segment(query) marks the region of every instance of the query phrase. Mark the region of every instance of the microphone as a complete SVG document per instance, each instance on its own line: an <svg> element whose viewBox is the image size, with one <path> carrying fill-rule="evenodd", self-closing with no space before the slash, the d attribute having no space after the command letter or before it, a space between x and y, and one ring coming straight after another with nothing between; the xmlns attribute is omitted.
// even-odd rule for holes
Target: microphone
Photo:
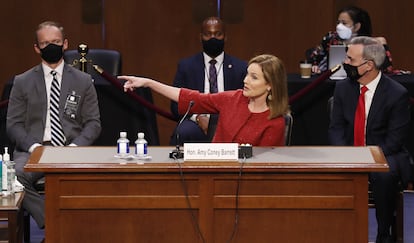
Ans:
<svg viewBox="0 0 414 243"><path fill-rule="evenodd" d="M189 113L191 109L195 102L192 100L191 100L185 113L179 122L176 129L176 148L172 151L170 153L168 158L179 159L183 158L183 152L180 148L179 137L179 130L182 123Z"/></svg>

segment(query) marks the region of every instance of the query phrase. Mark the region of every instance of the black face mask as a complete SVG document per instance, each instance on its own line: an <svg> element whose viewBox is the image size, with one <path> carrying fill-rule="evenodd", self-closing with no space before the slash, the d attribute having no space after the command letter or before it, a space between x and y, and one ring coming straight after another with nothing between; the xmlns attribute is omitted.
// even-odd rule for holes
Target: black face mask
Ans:
<svg viewBox="0 0 414 243"><path fill-rule="evenodd" d="M203 50L205 53L211 57L216 57L223 52L224 48L224 40L225 39L221 40L214 38L210 38L212 39L206 40L208 41L202 40Z"/></svg>
<svg viewBox="0 0 414 243"><path fill-rule="evenodd" d="M47 62L48 63L53 64L58 62L63 56L63 45L58 45L51 43L42 49L40 49L41 53L41 58Z"/></svg>
<svg viewBox="0 0 414 243"><path fill-rule="evenodd" d="M360 79L366 72L362 74L359 74L358 69L358 68L366 63L367 63L367 61L357 66L355 66L348 64L344 63L342 64L344 69L346 73L348 78L353 81L356 81Z"/></svg>

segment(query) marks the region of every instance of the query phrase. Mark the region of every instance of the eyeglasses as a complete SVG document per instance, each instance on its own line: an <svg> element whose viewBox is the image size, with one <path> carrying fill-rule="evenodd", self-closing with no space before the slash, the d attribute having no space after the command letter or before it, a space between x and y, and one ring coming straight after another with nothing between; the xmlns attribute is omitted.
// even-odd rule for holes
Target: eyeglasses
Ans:
<svg viewBox="0 0 414 243"><path fill-rule="evenodd" d="M62 45L63 44L63 40L59 39L54 39L56 40L48 41L38 42L38 44L37 44L40 49L42 49L50 44Z"/></svg>

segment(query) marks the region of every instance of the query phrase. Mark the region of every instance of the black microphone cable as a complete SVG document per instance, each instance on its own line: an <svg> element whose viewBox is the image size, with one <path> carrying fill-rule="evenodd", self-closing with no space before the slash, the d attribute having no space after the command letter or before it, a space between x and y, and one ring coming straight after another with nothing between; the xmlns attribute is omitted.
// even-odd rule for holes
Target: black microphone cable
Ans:
<svg viewBox="0 0 414 243"><path fill-rule="evenodd" d="M185 119L189 113L191 109L194 104L194 102L192 99L189 103L189 104L185 113L179 122L176 128L176 149L171 152L169 157L171 158L175 158L179 159L183 158L183 154L181 150L180 149L179 137L180 129L182 123Z"/></svg>
<svg viewBox="0 0 414 243"><path fill-rule="evenodd" d="M178 158L173 155L174 159L174 161L178 164L180 177L181 181L182 188L186 199L187 206L189 210L191 216L191 220L195 229L197 233L201 239L203 243L206 243L205 239L202 232L201 231L200 226L196 218L192 209L191 203L189 197L188 189L184 176L182 168L180 161L178 161Z"/></svg>
<svg viewBox="0 0 414 243"><path fill-rule="evenodd" d="M240 165L239 172L237 180L237 185L235 197L235 215L233 228L232 233L227 241L227 243L228 243L232 242L235 235L237 231L239 219L239 196L241 184L241 180L243 168L243 164L244 165L246 161L246 157L245 155L240 163Z"/></svg>

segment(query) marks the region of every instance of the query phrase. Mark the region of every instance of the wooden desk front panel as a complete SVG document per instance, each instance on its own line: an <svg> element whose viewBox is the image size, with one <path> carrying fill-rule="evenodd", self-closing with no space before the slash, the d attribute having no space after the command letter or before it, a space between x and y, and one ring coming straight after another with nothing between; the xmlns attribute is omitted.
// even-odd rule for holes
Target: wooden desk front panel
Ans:
<svg viewBox="0 0 414 243"><path fill-rule="evenodd" d="M185 187L178 173L107 173L46 174L46 238L53 242L202 242L195 228L184 191L187 190L193 214L200 228L206 242L227 242L231 235L234 226L238 173L184 173ZM268 173L246 173L241 176L238 206L239 220L233 242L272 242L276 239L280 242L367 242L368 238L367 227L368 223L367 206L367 175L355 173L326 174L314 173L284 174Z"/></svg>

